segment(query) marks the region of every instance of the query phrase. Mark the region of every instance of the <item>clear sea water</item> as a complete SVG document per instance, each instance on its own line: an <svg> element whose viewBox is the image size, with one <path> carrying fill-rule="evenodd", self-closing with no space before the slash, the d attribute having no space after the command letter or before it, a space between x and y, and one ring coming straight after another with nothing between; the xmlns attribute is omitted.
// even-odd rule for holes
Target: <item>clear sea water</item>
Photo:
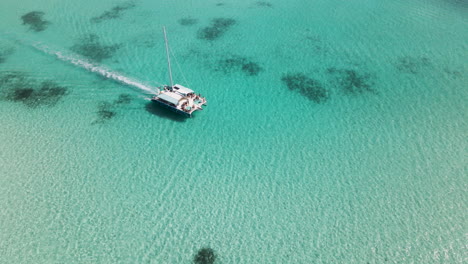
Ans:
<svg viewBox="0 0 468 264"><path fill-rule="evenodd" d="M464 0L349 0L268 0L262 3L250 0L99 1L1 0L0 11L0 263L213 263L196 257L201 248L212 248L217 263L466 263L468 227L467 164L468 2ZM162 26L167 26L176 82L188 86L207 97L208 105L191 119L183 119L156 107L148 100L154 87L168 82ZM128 79L116 82L108 76Z"/></svg>

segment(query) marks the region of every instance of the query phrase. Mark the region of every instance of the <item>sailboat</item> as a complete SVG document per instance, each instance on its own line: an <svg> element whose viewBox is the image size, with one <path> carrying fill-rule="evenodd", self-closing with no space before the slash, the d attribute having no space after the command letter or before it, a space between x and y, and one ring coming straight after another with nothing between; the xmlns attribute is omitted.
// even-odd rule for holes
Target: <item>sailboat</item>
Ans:
<svg viewBox="0 0 468 264"><path fill-rule="evenodd" d="M203 110L202 106L207 104L206 98L202 97L200 94L195 94L195 92L189 88L183 86L179 84L173 84L171 65L170 58L168 42L165 27L163 27L167 58L169 76L170 82L170 86L166 85L158 88L158 92L151 100L159 105L177 113L187 117L191 117L194 112L198 110Z"/></svg>

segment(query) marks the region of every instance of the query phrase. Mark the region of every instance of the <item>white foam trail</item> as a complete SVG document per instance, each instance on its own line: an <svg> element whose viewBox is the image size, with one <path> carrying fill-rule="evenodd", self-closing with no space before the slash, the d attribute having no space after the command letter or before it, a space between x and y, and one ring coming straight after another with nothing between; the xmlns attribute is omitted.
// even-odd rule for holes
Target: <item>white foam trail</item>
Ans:
<svg viewBox="0 0 468 264"><path fill-rule="evenodd" d="M66 55L61 52L53 51L46 47L36 44L32 46L41 51L54 56L63 61L68 62L74 65L78 66L91 72L93 72L114 80L137 88L151 94L157 94L158 89L154 87L148 86L138 81L125 76L119 73L105 68L106 67L96 65L85 60L72 57L73 56Z"/></svg>

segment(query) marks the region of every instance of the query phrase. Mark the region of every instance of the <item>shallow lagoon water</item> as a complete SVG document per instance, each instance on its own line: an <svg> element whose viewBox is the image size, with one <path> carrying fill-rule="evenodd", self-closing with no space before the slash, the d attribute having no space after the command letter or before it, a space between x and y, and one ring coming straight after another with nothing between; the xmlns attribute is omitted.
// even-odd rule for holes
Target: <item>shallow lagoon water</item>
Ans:
<svg viewBox="0 0 468 264"><path fill-rule="evenodd" d="M208 263L214 259L216 263L463 263L466 259L466 144L467 22L466 2L429 0L384 2L375 0L333 1L170 1L27 1L3 0L0 6L0 78L15 72L23 81L1 82L0 105L0 259L6 263ZM207 96L209 106L188 120L154 107L148 100L149 90L142 89L168 82L161 26L166 25L174 59L174 76L177 81ZM60 59L57 52L68 58L98 62L101 67L137 81L139 85L129 85ZM37 24L41 30L34 30L34 24L23 24L22 16L41 11ZM65 89L63 93L40 92L44 82ZM26 93L28 100L10 100ZM306 83L306 88L289 87Z"/></svg>

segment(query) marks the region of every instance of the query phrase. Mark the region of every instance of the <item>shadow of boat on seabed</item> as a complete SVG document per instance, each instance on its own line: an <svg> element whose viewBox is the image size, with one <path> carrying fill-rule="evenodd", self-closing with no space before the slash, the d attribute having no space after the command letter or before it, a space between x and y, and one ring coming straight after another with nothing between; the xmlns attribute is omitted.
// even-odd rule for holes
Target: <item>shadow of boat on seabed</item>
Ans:
<svg viewBox="0 0 468 264"><path fill-rule="evenodd" d="M151 114L156 116L174 121L179 122L185 122L187 118L169 110L162 107L153 102L148 102L145 106L145 110Z"/></svg>

